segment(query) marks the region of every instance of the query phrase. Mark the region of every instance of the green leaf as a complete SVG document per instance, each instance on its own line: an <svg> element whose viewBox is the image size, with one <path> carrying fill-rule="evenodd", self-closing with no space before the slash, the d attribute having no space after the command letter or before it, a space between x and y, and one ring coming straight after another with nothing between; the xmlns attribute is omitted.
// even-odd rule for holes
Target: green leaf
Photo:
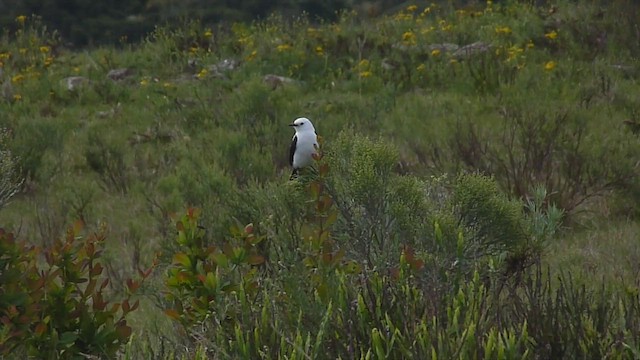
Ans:
<svg viewBox="0 0 640 360"><path fill-rule="evenodd" d="M174 264L179 264L185 267L190 268L192 265L189 256L183 253L178 253L174 255L173 260Z"/></svg>

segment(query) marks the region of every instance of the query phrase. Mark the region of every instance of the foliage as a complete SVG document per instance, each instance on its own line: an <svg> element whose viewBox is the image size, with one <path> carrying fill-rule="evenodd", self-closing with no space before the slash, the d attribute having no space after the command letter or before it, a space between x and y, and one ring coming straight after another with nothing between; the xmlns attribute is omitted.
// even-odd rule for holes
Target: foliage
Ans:
<svg viewBox="0 0 640 360"><path fill-rule="evenodd" d="M132 331L126 320L127 315L138 308L139 301L131 302L133 295L141 285L141 281L127 280L128 295L120 302L109 301L107 289L109 278L102 275L104 268L100 260L105 237L102 232L84 236L80 233L82 224L78 223L69 229L66 238L55 241L50 248L41 249L16 240L13 234L1 230L0 235L2 250L2 280L0 290L0 306L2 325L0 345L3 355L23 353L40 358L74 358L82 354L93 355L114 356L123 344L127 343ZM150 275L152 268L139 272L142 280ZM45 264L40 264L40 252L44 254Z"/></svg>
<svg viewBox="0 0 640 360"><path fill-rule="evenodd" d="M404 5L372 20L362 13L340 12L332 22L305 16L274 15L252 22L214 25L196 20L157 28L143 42L75 51L35 16L16 16L0 38L0 127L8 132L2 143L22 190L0 209L0 223L18 239L29 239L24 258L9 260L21 269L36 267L29 249L50 248L71 220L79 218L98 235L105 220L111 224L100 262L114 285L103 297L128 298L126 281L160 249L162 272L141 295L139 309L126 319L133 336L120 350L127 358L329 358L406 357L490 358L626 358L638 354L637 310L639 182L637 161L640 151L636 128L639 121L637 53L637 4L627 0L599 4L559 0L536 5L519 1ZM286 124L298 116L310 117L323 140L317 164L290 182L287 152L292 133ZM30 294L27 279L14 291ZM115 328L121 312L109 313ZM82 294L67 306L80 306Z"/></svg>

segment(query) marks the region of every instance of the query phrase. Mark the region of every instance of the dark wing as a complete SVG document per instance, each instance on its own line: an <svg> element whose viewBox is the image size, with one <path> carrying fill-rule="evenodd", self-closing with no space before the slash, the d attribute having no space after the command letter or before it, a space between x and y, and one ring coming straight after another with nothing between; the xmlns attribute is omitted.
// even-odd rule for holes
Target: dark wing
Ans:
<svg viewBox="0 0 640 360"><path fill-rule="evenodd" d="M294 156L296 150L297 140L297 135L294 135L290 146L289 161L290 165L293 166L293 162Z"/></svg>

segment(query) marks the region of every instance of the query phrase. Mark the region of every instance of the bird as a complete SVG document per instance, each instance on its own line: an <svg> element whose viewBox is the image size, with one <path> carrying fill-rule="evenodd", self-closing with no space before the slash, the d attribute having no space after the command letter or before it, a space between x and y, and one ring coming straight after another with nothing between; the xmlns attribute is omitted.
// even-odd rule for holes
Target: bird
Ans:
<svg viewBox="0 0 640 360"><path fill-rule="evenodd" d="M317 153L318 143L316 131L312 123L308 118L300 117L290 124L288 125L293 127L295 131L290 147L289 162L293 169L291 180L298 174L299 169L309 166L313 163L313 156Z"/></svg>

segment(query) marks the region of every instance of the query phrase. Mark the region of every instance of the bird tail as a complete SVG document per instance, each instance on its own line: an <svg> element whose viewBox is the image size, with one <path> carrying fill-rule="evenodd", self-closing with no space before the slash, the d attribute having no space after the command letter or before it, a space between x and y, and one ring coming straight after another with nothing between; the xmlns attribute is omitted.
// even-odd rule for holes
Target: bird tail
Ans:
<svg viewBox="0 0 640 360"><path fill-rule="evenodd" d="M291 175L289 180L293 180L297 178L299 176L299 172L297 168L294 168Z"/></svg>

